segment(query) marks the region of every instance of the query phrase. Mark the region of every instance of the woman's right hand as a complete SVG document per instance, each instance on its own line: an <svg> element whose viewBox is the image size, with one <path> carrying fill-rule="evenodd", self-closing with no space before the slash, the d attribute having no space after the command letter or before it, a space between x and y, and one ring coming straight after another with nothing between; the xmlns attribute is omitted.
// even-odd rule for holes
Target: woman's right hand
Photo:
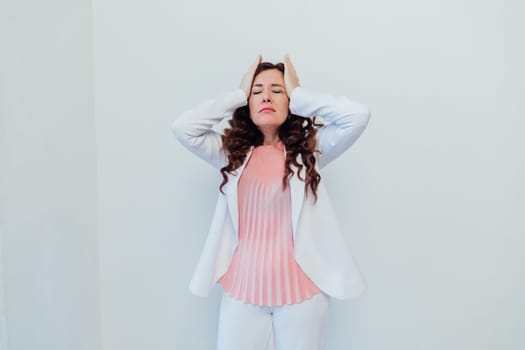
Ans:
<svg viewBox="0 0 525 350"><path fill-rule="evenodd" d="M251 87L254 76L255 71L257 67L262 60L262 56L259 54L256 60L249 68L242 78L240 85L240 87L244 92L248 100L251 88Z"/></svg>

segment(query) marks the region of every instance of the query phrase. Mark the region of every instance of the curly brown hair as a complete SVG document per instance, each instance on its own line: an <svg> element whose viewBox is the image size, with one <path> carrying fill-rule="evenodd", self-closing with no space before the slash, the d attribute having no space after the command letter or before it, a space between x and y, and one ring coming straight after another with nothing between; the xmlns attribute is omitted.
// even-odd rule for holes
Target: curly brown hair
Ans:
<svg viewBox="0 0 525 350"><path fill-rule="evenodd" d="M321 177L315 168L316 160L315 153L320 151L316 149L316 137L317 130L322 124L316 122L315 118L307 118L290 113L284 124L280 126L278 134L286 149L285 172L282 180L284 190L287 186L289 177L294 175L291 164L297 168L299 179L305 182L305 193L307 196L309 187L317 201L317 190ZM248 152L252 146L258 146L263 144L264 136L250 117L249 107L246 105L235 110L232 118L229 122L230 128L225 129L222 138L223 149L227 152L228 164L220 169L223 179L219 189L223 194L223 187L228 181L228 173L233 174L244 162ZM267 62L261 62L255 71L254 78L263 71L275 68L284 74L284 63L275 64ZM302 166L306 167L305 178L301 177ZM302 164L297 161L300 154Z"/></svg>

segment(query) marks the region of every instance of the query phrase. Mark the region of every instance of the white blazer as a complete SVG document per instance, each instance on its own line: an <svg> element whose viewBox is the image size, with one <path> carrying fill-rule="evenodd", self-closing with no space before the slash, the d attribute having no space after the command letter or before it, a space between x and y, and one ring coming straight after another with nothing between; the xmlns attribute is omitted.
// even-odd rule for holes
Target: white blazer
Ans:
<svg viewBox="0 0 525 350"><path fill-rule="evenodd" d="M340 299L347 299L360 295L365 289L365 282L347 246L339 228L322 179L317 189L318 199L316 203L310 192L305 196L304 182L299 179L296 174L290 180L292 226L294 243L294 257L301 268L322 291L331 296ZM290 110L294 114L306 117L318 116L322 118L324 126L319 129L317 135L317 146L321 153L317 155L317 171L339 156L355 142L368 124L370 113L366 107L345 97L336 97L311 91L302 87L297 87L292 92L290 98ZM190 291L199 296L207 296L219 279L227 270L237 245L238 233L238 210L237 195L238 181L251 154L251 149L243 165L237 170L235 175L230 175L223 194L219 195L209 232L190 284ZM179 141L192 152L219 169L227 164L227 158L222 148L221 135L211 129L225 118L231 117L235 109L248 104L243 90L239 89L208 101L180 115L172 124L172 130Z"/></svg>

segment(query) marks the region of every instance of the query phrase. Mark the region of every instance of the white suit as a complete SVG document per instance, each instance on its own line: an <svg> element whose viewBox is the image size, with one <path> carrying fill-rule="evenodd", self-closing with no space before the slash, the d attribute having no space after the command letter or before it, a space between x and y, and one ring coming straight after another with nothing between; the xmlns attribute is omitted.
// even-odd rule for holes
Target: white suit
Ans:
<svg viewBox="0 0 525 350"><path fill-rule="evenodd" d="M335 298L344 299L355 297L365 290L365 282L341 234L322 179L317 190L318 200L314 203L314 197L309 192L305 197L305 185L296 175L290 178L291 209L295 259L307 276L325 293ZM292 92L290 98L290 113L305 117L320 116L325 125L317 131L317 147L321 152L317 157L317 170L321 169L327 164L339 156L353 144L364 130L370 118L370 113L366 107L345 97L338 97L314 92L302 87L297 87ZM237 244L238 232L238 218L237 187L239 178L250 156L251 150L243 165L229 179L218 199L208 236L190 284L190 290L196 295L207 296L211 289L228 268ZM172 129L178 140L192 152L219 169L227 164L227 158L222 148L221 135L212 130L213 126L232 115L235 109L248 104L243 90L238 89L202 104L184 113L173 122Z"/></svg>

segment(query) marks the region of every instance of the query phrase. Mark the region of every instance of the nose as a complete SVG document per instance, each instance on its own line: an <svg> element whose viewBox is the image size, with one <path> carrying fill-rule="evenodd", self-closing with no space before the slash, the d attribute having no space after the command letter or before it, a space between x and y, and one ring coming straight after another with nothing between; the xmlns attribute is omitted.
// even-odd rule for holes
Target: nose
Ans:
<svg viewBox="0 0 525 350"><path fill-rule="evenodd" d="M270 102L270 93L265 89L264 91L263 89L262 95L263 103L266 102Z"/></svg>

